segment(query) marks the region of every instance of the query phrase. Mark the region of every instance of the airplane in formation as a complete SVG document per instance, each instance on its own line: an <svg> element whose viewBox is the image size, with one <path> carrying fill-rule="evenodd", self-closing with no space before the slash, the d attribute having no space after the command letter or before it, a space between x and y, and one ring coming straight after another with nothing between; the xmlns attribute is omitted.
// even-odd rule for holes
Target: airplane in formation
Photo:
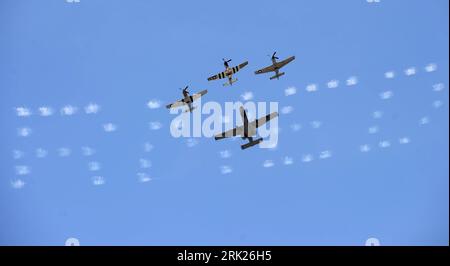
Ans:
<svg viewBox="0 0 450 266"><path fill-rule="evenodd" d="M226 70L222 72L208 78L208 81L219 79L228 78L228 82L224 83L223 86L227 86L230 85L230 86L237 81L237 78L233 80L233 75L248 64L248 60L236 66L232 67L229 66L229 62L231 62L231 59L227 60L223 59L223 63Z"/></svg>
<svg viewBox="0 0 450 266"><path fill-rule="evenodd" d="M271 58L272 62L272 65L261 69L256 71L255 70L255 74L259 74L271 72L275 72L275 75L269 78L272 80L276 78L278 79L286 73L284 72L279 72L280 69L291 62L295 59L295 56L292 56L284 60L278 62L276 61L280 58L276 57L276 55L277 52L274 52Z"/></svg>
<svg viewBox="0 0 450 266"><path fill-rule="evenodd" d="M241 149L246 149L254 146L262 142L263 138L254 139L257 129L272 119L278 117L278 112L273 112L249 123L245 109L241 105L240 109L243 125L221 133L215 136L215 140L220 140L225 138L239 136L243 139L247 139L248 143L241 145ZM233 75L248 64L248 60L236 66L230 67L229 65L231 59L228 60L222 59L225 69L224 71L212 76L207 79L209 81L228 78L228 81L222 85L225 86L232 86L238 79L233 79ZM281 61L276 61L280 59L276 55L277 51L271 55L272 65L266 67L253 72L256 74L261 74L271 72L275 72L274 76L270 77L270 80L274 79L278 79L286 73L280 71L280 69L294 60L296 56L292 56ZM207 89L191 95L189 94L187 85L182 91L183 95L183 99L180 100L166 106L168 109L187 105L189 109L184 112L192 112L195 108L192 103L207 93Z"/></svg>
<svg viewBox="0 0 450 266"><path fill-rule="evenodd" d="M253 138L256 134L256 129L272 119L278 117L278 112L274 112L253 121L249 123L245 109L241 105L240 110L240 114L242 118L243 125L229 130L219 134L215 136L215 140L220 140L228 137L241 136L242 139L248 139L249 142L241 146L241 150L247 149L260 143L264 140L261 138L254 140Z"/></svg>
<svg viewBox="0 0 450 266"><path fill-rule="evenodd" d="M187 112L191 112L196 108L193 106L193 102L197 99L201 97L207 93L207 90L204 90L199 92L192 95L190 95L187 89L188 89L188 86L186 86L182 91L183 95L183 99L180 100L166 106L169 109L178 107L186 105L188 106L188 110L184 111Z"/></svg>

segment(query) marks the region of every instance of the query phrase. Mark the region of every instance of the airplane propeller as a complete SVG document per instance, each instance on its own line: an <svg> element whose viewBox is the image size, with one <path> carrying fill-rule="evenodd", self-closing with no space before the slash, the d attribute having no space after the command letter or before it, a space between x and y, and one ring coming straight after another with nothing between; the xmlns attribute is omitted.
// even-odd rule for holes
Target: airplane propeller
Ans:
<svg viewBox="0 0 450 266"><path fill-rule="evenodd" d="M279 58L275 56L277 52L275 51L272 56L273 59L279 59Z"/></svg>
<svg viewBox="0 0 450 266"><path fill-rule="evenodd" d="M179 90L185 91L186 89L186 92L189 86L187 86L183 89L179 88Z"/></svg>

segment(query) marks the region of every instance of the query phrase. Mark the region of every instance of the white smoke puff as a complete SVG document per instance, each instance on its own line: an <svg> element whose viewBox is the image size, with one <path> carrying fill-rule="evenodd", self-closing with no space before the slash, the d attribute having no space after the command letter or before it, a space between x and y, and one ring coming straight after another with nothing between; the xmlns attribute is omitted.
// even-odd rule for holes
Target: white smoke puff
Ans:
<svg viewBox="0 0 450 266"><path fill-rule="evenodd" d="M302 125L297 123L293 123L295 124L291 124L291 126L290 126L292 131L296 132L301 130L302 129Z"/></svg>
<svg viewBox="0 0 450 266"><path fill-rule="evenodd" d="M41 116L46 117L53 115L54 112L52 108L47 106L43 106L38 108L39 111Z"/></svg>
<svg viewBox="0 0 450 266"><path fill-rule="evenodd" d="M86 146L84 146L80 149L82 149L82 152L83 156L93 156L91 155L95 154L95 150L93 148Z"/></svg>
<svg viewBox="0 0 450 266"><path fill-rule="evenodd" d="M422 117L419 121L419 124L423 126L424 125L426 125L430 123L430 118L427 116Z"/></svg>
<svg viewBox="0 0 450 266"><path fill-rule="evenodd" d="M378 126L373 126L371 127L370 127L368 131L370 135L371 134L375 134L379 132L379 130Z"/></svg>
<svg viewBox="0 0 450 266"><path fill-rule="evenodd" d="M70 105L68 105L64 106L61 110L61 114L66 116L70 116L75 114L78 110L78 108L74 106Z"/></svg>
<svg viewBox="0 0 450 266"><path fill-rule="evenodd" d="M291 86L286 89L285 90L285 96L288 96L295 95L297 91L296 87Z"/></svg>
<svg viewBox="0 0 450 266"><path fill-rule="evenodd" d="M353 86L357 84L358 84L358 78L355 76L351 76L353 77L348 78L346 82L346 85L349 86Z"/></svg>
<svg viewBox="0 0 450 266"><path fill-rule="evenodd" d="M103 127L104 131L110 133L108 132L113 132L117 130L117 125L116 125L112 123L105 123L107 124L103 124Z"/></svg>
<svg viewBox="0 0 450 266"><path fill-rule="evenodd" d="M162 128L162 124L158 121L154 121L149 123L149 128L152 130L158 130Z"/></svg>
<svg viewBox="0 0 450 266"><path fill-rule="evenodd" d="M161 104L162 103L158 100L154 99L153 100L149 100L147 103L147 107L150 109L155 109L160 108Z"/></svg>
<svg viewBox="0 0 450 266"><path fill-rule="evenodd" d="M302 162L307 163L311 162L315 159L314 158L311 154L305 154L307 155L303 155L302 158Z"/></svg>
<svg viewBox="0 0 450 266"><path fill-rule="evenodd" d="M332 80L327 83L327 87L331 89L336 88L339 86L339 81L337 80Z"/></svg>
<svg viewBox="0 0 450 266"><path fill-rule="evenodd" d="M61 157L67 157L71 155L71 150L69 148L63 147L61 148L59 148L58 151L58 155Z"/></svg>
<svg viewBox="0 0 450 266"><path fill-rule="evenodd" d="M140 160L139 158L139 163L141 168L150 168L152 165L151 161L146 159L141 158Z"/></svg>
<svg viewBox="0 0 450 266"><path fill-rule="evenodd" d="M19 166L15 166L15 169L16 175L29 175L31 171L30 167L25 165L17 165Z"/></svg>
<svg viewBox="0 0 450 266"><path fill-rule="evenodd" d="M410 138L406 137L403 137L399 139L399 143L402 144L406 144L410 143Z"/></svg>
<svg viewBox="0 0 450 266"><path fill-rule="evenodd" d="M366 153L364 152L369 152L371 149L371 147L367 144L362 145L360 147L360 151Z"/></svg>
<svg viewBox="0 0 450 266"><path fill-rule="evenodd" d="M99 112L100 108L100 106L94 103L91 103L87 105L84 109L86 114L95 114Z"/></svg>
<svg viewBox="0 0 450 266"><path fill-rule="evenodd" d="M288 156L286 156L283 161L284 165L292 165L294 162L293 158Z"/></svg>
<svg viewBox="0 0 450 266"><path fill-rule="evenodd" d="M252 97L254 97L252 92L245 92L245 93L241 95L241 97L244 101L248 101L252 99L254 98Z"/></svg>
<svg viewBox="0 0 450 266"><path fill-rule="evenodd" d="M19 159L23 157L24 156L24 152L23 152L20 150L13 150L12 155L13 153L13 158L15 159Z"/></svg>
<svg viewBox="0 0 450 266"><path fill-rule="evenodd" d="M32 132L32 130L31 129L27 127L22 127L24 128L18 128L17 131L18 136L23 137L28 137Z"/></svg>
<svg viewBox="0 0 450 266"><path fill-rule="evenodd" d="M412 76L416 74L417 70L415 67L411 67L407 69L404 71L404 72L406 76Z"/></svg>
<svg viewBox="0 0 450 266"><path fill-rule="evenodd" d="M425 125L430 123L430 118L426 116L424 117L423 117L419 120L419 124L421 125Z"/></svg>
<svg viewBox="0 0 450 266"><path fill-rule="evenodd" d="M228 150L224 150L219 152L221 158L226 159L226 158L230 158L231 156L231 152Z"/></svg>
<svg viewBox="0 0 450 266"><path fill-rule="evenodd" d="M284 114L289 114L293 112L294 108L291 106L284 106L283 108L282 106L281 113Z"/></svg>
<svg viewBox="0 0 450 266"><path fill-rule="evenodd" d="M99 162L93 161L88 163L88 167L89 171L99 171L101 168L101 166Z"/></svg>
<svg viewBox="0 0 450 266"><path fill-rule="evenodd" d="M198 144L198 140L194 138L190 138L186 140L186 143L187 147L191 148L197 145Z"/></svg>
<svg viewBox="0 0 450 266"><path fill-rule="evenodd" d="M139 182L143 183L150 182L152 179L149 175L145 173L140 172L138 173L137 174Z"/></svg>
<svg viewBox="0 0 450 266"><path fill-rule="evenodd" d="M151 143L147 142L145 142L144 145L144 151L146 152L150 152L152 151L154 147Z"/></svg>
<svg viewBox="0 0 450 266"><path fill-rule="evenodd" d="M387 100L393 97L394 93L391 91L386 91L381 93L379 94L381 95L379 95L382 100Z"/></svg>
<svg viewBox="0 0 450 266"><path fill-rule="evenodd" d="M42 148L37 148L35 151L35 156L38 158L44 158L48 155L48 151Z"/></svg>
<svg viewBox="0 0 450 266"><path fill-rule="evenodd" d="M425 71L431 73L429 72L433 72L437 70L437 65L435 63L431 63L429 64L425 67Z"/></svg>
<svg viewBox="0 0 450 266"><path fill-rule="evenodd" d="M310 122L310 124L313 129L317 129L321 127L322 126L322 122L320 121L316 121L318 120Z"/></svg>
<svg viewBox="0 0 450 266"><path fill-rule="evenodd" d="M20 189L24 187L26 183L22 180L20 179L15 180L11 181L11 184L12 188L16 189Z"/></svg>
<svg viewBox="0 0 450 266"><path fill-rule="evenodd" d="M439 108L443 105L442 101L438 100L437 100L433 102L433 107L437 109L438 108Z"/></svg>
<svg viewBox="0 0 450 266"><path fill-rule="evenodd" d="M92 176L92 181L93 185L97 186L104 185L105 183L105 178L101 176L94 176L93 178Z"/></svg>
<svg viewBox="0 0 450 266"><path fill-rule="evenodd" d="M392 145L391 144L390 142L385 140L386 141L380 141L379 143L379 147L382 148L388 148Z"/></svg>
<svg viewBox="0 0 450 266"><path fill-rule="evenodd" d="M320 153L319 158L322 159L327 159L331 157L332 156L332 152L328 150L326 150L321 152Z"/></svg>
<svg viewBox="0 0 450 266"><path fill-rule="evenodd" d="M378 119L382 118L383 114L383 112L381 111L374 111L372 115L374 119Z"/></svg>
<svg viewBox="0 0 450 266"><path fill-rule="evenodd" d="M439 84L434 84L433 87L433 91L438 92L442 91L445 87L446 86L442 83L437 83Z"/></svg>
<svg viewBox="0 0 450 266"><path fill-rule="evenodd" d="M274 162L271 160L265 160L263 164L264 169L265 168L269 168L274 166Z"/></svg>
<svg viewBox="0 0 450 266"><path fill-rule="evenodd" d="M395 76L395 72L391 71L385 73L385 78L389 79L393 79Z"/></svg>
<svg viewBox="0 0 450 266"><path fill-rule="evenodd" d="M25 107L17 107L16 110L17 116L22 117L27 117L31 115L32 114L30 110L31 109L29 109Z"/></svg>
<svg viewBox="0 0 450 266"><path fill-rule="evenodd" d="M308 86L307 84L306 91L309 92L314 92L318 90L318 88L317 84L309 84Z"/></svg>
<svg viewBox="0 0 450 266"><path fill-rule="evenodd" d="M221 174L226 175L224 174L229 174L233 172L233 169L229 166L225 165L220 167Z"/></svg>

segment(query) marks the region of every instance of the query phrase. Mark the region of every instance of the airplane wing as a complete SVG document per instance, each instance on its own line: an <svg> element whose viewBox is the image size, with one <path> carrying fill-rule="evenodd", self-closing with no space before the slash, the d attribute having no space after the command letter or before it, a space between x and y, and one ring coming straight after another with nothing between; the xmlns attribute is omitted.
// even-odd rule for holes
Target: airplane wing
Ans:
<svg viewBox="0 0 450 266"><path fill-rule="evenodd" d="M180 107L185 105L186 104L183 99L178 101L177 101L166 106L166 108L170 109L171 108Z"/></svg>
<svg viewBox="0 0 450 266"><path fill-rule="evenodd" d="M226 77L225 71L217 74L208 78L208 81L219 79L222 79ZM247 61L243 63L242 63L237 66L232 67L232 72L233 74L237 72L241 69L245 67L248 63L248 61Z"/></svg>
<svg viewBox="0 0 450 266"><path fill-rule="evenodd" d="M184 100L185 99L182 99L178 101L168 105L165 107L169 109L172 108L183 106L187 104ZM204 90L192 95L191 98L191 102L192 102L201 97L207 93L207 90Z"/></svg>
<svg viewBox="0 0 450 266"><path fill-rule="evenodd" d="M283 67L295 59L295 56L292 56L284 60L277 63L278 67L278 68L282 68Z"/></svg>
<svg viewBox="0 0 450 266"><path fill-rule="evenodd" d="M266 67L256 71L255 70L255 74L260 74L270 72L272 72L276 70L275 67L275 65L271 64L273 65ZM280 69L295 59L295 55L277 63L276 65L278 68L279 69Z"/></svg>
<svg viewBox="0 0 450 266"><path fill-rule="evenodd" d="M222 79L226 77L225 72L220 72L222 73L219 73L215 75L208 78L208 81L219 79Z"/></svg>
<svg viewBox="0 0 450 266"><path fill-rule="evenodd" d="M232 67L233 73L233 74L237 72L241 69L245 67L248 63L248 61L245 61L245 62L238 65L239 66Z"/></svg>
<svg viewBox="0 0 450 266"><path fill-rule="evenodd" d="M215 140L219 140L224 138L231 137L235 136L242 135L244 130L243 131L244 127L242 126L241 126L229 130L215 136Z"/></svg>
<svg viewBox="0 0 450 266"><path fill-rule="evenodd" d="M250 125L255 127L256 128L257 128L263 125L270 120L274 118L278 117L278 112L274 112L272 113L267 115L258 119L257 119L250 123Z"/></svg>
<svg viewBox="0 0 450 266"><path fill-rule="evenodd" d="M260 74L270 72L275 71L275 66L273 65L266 67L259 70L255 71L255 74Z"/></svg>
<svg viewBox="0 0 450 266"><path fill-rule="evenodd" d="M204 90L200 92L192 95L191 98L192 96L192 101L194 101L199 98L206 94L207 92L207 90Z"/></svg>

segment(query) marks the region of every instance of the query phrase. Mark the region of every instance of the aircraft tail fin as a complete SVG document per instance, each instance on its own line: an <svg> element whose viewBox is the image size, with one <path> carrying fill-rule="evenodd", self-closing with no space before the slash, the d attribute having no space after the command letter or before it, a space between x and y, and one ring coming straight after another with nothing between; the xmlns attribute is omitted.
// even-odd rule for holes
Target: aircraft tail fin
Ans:
<svg viewBox="0 0 450 266"><path fill-rule="evenodd" d="M279 79L279 77L283 76L285 73L286 72L282 72L278 74L271 77L270 76L270 80L272 80L276 78Z"/></svg>
<svg viewBox="0 0 450 266"><path fill-rule="evenodd" d="M237 78L235 79L231 79L227 82L222 85L224 86L232 86L234 82L235 83L238 79Z"/></svg>
<svg viewBox="0 0 450 266"><path fill-rule="evenodd" d="M248 148L252 147L262 142L263 140L264 139L260 138L258 139L257 139L251 142L247 143L243 145L241 145L241 149L244 150Z"/></svg>

